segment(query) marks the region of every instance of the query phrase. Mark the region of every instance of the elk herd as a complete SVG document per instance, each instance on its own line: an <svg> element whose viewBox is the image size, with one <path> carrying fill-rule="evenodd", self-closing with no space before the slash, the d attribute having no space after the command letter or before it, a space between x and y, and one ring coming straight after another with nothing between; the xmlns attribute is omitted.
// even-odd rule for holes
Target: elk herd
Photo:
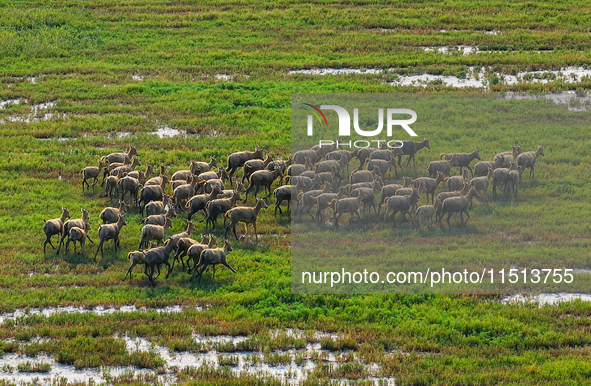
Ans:
<svg viewBox="0 0 591 386"><path fill-rule="evenodd" d="M117 200L117 206L104 208L99 214L98 241L94 262L100 250L103 257L104 243L112 240L115 252L120 244L120 237L134 207L141 216L139 223L143 225L138 250L127 253L130 265L124 280L130 275L134 265L145 265L144 272L153 286L162 266L167 266L167 278L178 261L184 270L186 256L187 270L200 279L206 270L220 264L236 272L227 262L227 254L233 250L227 236L230 231L239 240L236 228L239 223L245 223L246 232L240 239L247 237L251 224L258 243L257 218L262 209L268 208L267 199L273 194L275 201L274 216L284 214L281 206L285 201L288 212L292 203L298 210L293 216L294 221L301 221L309 215L316 224L323 224L323 211L332 208L332 224L336 229L342 216L348 215L351 223L367 212L383 223L390 222L397 227L395 216L399 213L417 228L443 222L443 217L451 229L450 219L454 213L459 213L462 225L467 222L474 197L488 202L487 192L492 184L493 199L497 199L499 188L506 195L517 196L523 172L530 168L529 178L533 178L537 158L544 155L544 146L538 146L537 150L524 152L522 146L514 145L510 151L495 154L491 161L482 161L477 147L470 153L441 153L439 159L429 163L426 176L403 176L401 182L391 181L399 178L398 169L403 170L401 159L407 155L406 167L416 169L415 154L423 148L431 150L430 141L399 141L397 147L365 148L345 150L338 139L335 143L296 152L286 160L265 155L261 146L257 145L255 151L243 151L229 154L225 168L219 166L216 158L191 162L188 167L170 174L167 166L142 165L136 148L130 145L125 152L109 154L98 160L98 166L90 166L81 170L82 190L94 189L101 177L106 199ZM80 219L71 219L69 210L64 207L60 217L45 221L43 228L45 239L43 246L45 254L47 244L56 249L51 240L52 236L58 235L57 255L64 245L67 254L71 244L80 246L80 253L84 253L87 240L94 244L89 234L92 229L89 212L84 208ZM171 235L172 219L186 214L186 227L183 232ZM205 223L201 243L191 238L197 224L191 218L197 214L203 215L198 223ZM215 233L219 216L224 222L223 247L218 247ZM252 206L246 206L249 195L255 196ZM234 178L239 168L243 170L242 176ZM454 168L459 168L459 175L451 175ZM174 252L172 265L168 262ZM264 197L257 197L262 190ZM479 161L472 167L473 160Z"/></svg>
<svg viewBox="0 0 591 386"><path fill-rule="evenodd" d="M403 176L401 182L391 181L398 178L398 168L402 169L401 157L408 156L406 168L412 160L415 168L415 153L424 148L431 150L430 139L421 141L400 141L395 147L365 148L346 150L340 148L338 139L334 144L296 152L293 157L294 163L287 170L287 179L291 185L275 189L276 202L275 215L282 201L294 200L299 213L294 216L295 221L302 221L305 214L318 224L323 224L323 211L332 208L332 225L337 228L342 215L348 215L351 223L367 212L375 216L373 220L383 223L390 222L397 228L395 217L399 212L404 221L410 221L415 228L426 226L432 228L435 223L442 224L444 218L451 229L450 218L456 213L460 213L460 223L464 226L470 217L469 211L472 207L474 198L488 203L488 186L492 185L493 198L497 200L500 188L505 195L517 196L523 173L526 169L530 170L529 179L533 178L537 158L544 155L544 146L538 146L536 151L523 152L523 146L514 145L510 151L495 154L492 161L482 161L477 146L470 153L441 153L438 159L429 163L426 170L427 175L414 178ZM350 163L355 157L359 163L357 168L349 173ZM451 175L456 167L460 175ZM418 204L424 199L423 206Z"/></svg>

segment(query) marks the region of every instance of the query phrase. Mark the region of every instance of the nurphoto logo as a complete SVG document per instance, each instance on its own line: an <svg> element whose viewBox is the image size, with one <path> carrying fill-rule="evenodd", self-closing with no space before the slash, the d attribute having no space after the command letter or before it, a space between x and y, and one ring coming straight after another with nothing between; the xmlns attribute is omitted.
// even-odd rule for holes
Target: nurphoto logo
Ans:
<svg viewBox="0 0 591 386"><path fill-rule="evenodd" d="M351 136L351 120L350 113L343 107L336 105L320 105L320 108L307 103L303 103L313 109L312 115L308 115L307 124L307 136L313 136L313 117L314 115L322 126L323 122L328 128L328 121L322 110L333 110L338 114L339 136ZM417 115L415 111L409 109L399 108L386 108L386 135L391 138L394 126L401 126L407 133L413 137L418 135L409 126L417 120ZM378 108L378 127L374 130L368 131L360 129L359 120L359 108L353 108L353 126L357 134L366 137L372 137L381 134L384 126L384 108ZM410 119L394 119L394 115L411 115Z"/></svg>

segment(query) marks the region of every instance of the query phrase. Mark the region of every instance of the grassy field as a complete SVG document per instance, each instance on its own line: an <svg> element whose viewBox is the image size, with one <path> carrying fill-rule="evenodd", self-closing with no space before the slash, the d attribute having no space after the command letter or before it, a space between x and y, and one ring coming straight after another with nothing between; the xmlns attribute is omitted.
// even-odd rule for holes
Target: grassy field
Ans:
<svg viewBox="0 0 591 386"><path fill-rule="evenodd" d="M268 363L283 362L281 349L301 349L308 342L319 342L324 349L355 354L336 369L321 358L304 384L328 384L334 378L370 383L364 364L379 364L378 377L395 377L397 385L585 384L591 378L589 304L580 301L547 307L501 304L499 296L371 295L292 295L290 285L290 217L273 218L273 205L260 215L260 243L237 241L228 259L239 273L218 269L215 282L208 273L199 286L187 273L176 271L152 289L138 267L131 283L121 281L128 266L126 253L136 249L140 238L140 216L133 211L122 231L121 250L115 254L110 243L98 264L90 262L95 246L88 244L85 256L42 254L42 220L57 217L63 205L77 218L82 206L90 211L93 239L97 239L98 214L109 203L100 189L82 193L79 171L108 153L123 150L129 143L137 146L142 164L167 164L171 171L186 168L191 160L206 160L214 154L223 165L229 152L252 149L259 140L271 155L286 156L290 151L290 100L292 93L324 92L475 92L480 90L451 88L437 83L421 88L392 86L387 83L407 74L465 75L470 67L485 68L487 78L524 71L547 71L589 64L591 39L587 21L591 13L586 2L449 2L292 2L96 1L0 2L0 100L9 102L0 108L0 235L0 312L70 305L82 307L137 305L146 307L185 306L181 313L136 312L105 315L75 313L49 317L35 316L8 319L0 325L0 353L50 354L58 363L84 367L133 365L175 375L178 384L279 384L279 379L230 372L231 366L178 369L166 367L159 352L128 352L121 336L140 337L176 352L200 352L191 334L249 336L248 344L220 348L230 355L221 362L232 365L234 351L264 352ZM472 138L456 138L460 132L429 128L435 150L417 155L417 171L441 152L467 151L477 142L485 159L522 139L530 151L538 140L548 139L548 151L537 172L537 181L526 184L520 202L477 207L473 227L482 225L490 235L501 230L514 238L486 237L489 247L521 253L524 241L539 241L535 249L558 248L566 254L564 264L582 266L588 244L589 152L586 147L588 113L566 114L563 126L534 133L524 129L516 137L501 127L488 134L474 131ZM562 81L509 85L493 80L487 91L588 91L590 78L572 84ZM314 76L287 72L312 68L385 69L381 73L362 75ZM417 234L403 228L400 239L416 250L443 236L438 232ZM425 51L422 47L470 45L495 52L467 55ZM161 139L151 133L163 125L186 131L185 137ZM514 225L538 214L551 221L538 224L537 233ZM156 379L138 374L108 383L150 383ZM273 334L289 328L308 330L304 338ZM567 201L568 213L535 204ZM459 245L480 252L472 234ZM339 333L339 338L319 338L314 331ZM174 233L183 228L183 215L174 220Z"/></svg>

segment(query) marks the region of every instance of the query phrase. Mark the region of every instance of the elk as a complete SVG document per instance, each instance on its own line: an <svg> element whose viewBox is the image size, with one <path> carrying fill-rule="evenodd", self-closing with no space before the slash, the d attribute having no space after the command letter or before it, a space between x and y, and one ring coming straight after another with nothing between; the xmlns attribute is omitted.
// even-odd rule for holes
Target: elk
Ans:
<svg viewBox="0 0 591 386"><path fill-rule="evenodd" d="M104 242L113 239L114 248L115 252L120 243L119 236L120 231L123 226L127 224L124 216L120 216L118 222L113 224L100 224L98 230L100 242L97 248L97 250L93 258L93 261L96 262L96 257L100 249L101 252L101 258L103 258L103 246Z"/></svg>
<svg viewBox="0 0 591 386"><path fill-rule="evenodd" d="M162 200L158 201L151 201L145 206L146 216L157 215L161 214L166 212L166 208L174 207L175 201L174 197L171 199L167 194L163 194Z"/></svg>
<svg viewBox="0 0 591 386"><path fill-rule="evenodd" d="M71 219L67 221L63 224L63 229L61 238L59 241L57 255L59 255L62 245L64 245L64 239L69 236L69 232L71 228L76 227L83 229L85 229L85 224L89 219L89 212L85 209L81 207L82 217L79 219ZM87 236L90 242L94 243L88 235Z"/></svg>
<svg viewBox="0 0 591 386"><path fill-rule="evenodd" d="M200 181L200 190L206 193L210 193L214 187L218 188L220 192L224 191L225 185L225 180L229 179L228 175L224 169L221 169L219 174L221 174L219 178L204 180ZM237 181L237 183L241 181Z"/></svg>
<svg viewBox="0 0 591 386"><path fill-rule="evenodd" d="M293 177L298 176L305 172L305 171L310 169L314 165L309 157L306 157L305 160L304 164L294 164L290 165L287 169L287 177Z"/></svg>
<svg viewBox="0 0 591 386"><path fill-rule="evenodd" d="M103 173L103 179L101 183L101 187L102 185L103 187L108 180L109 176L119 176L119 170L125 170L123 169L119 169L119 168L130 164L118 163L113 163L107 165ZM110 172L117 169L117 171L113 174Z"/></svg>
<svg viewBox="0 0 591 386"><path fill-rule="evenodd" d="M359 149L354 149L356 150L335 150L331 152L326 154L325 157L328 160L336 160L336 161L340 160L343 155L347 157L348 161L350 161L355 157L357 156Z"/></svg>
<svg viewBox="0 0 591 386"><path fill-rule="evenodd" d="M318 150L322 153L322 157L327 156L325 155L336 150L340 148L342 141L338 138L337 137L336 142L332 142L331 144L319 144L315 145L310 149L317 152Z"/></svg>
<svg viewBox="0 0 591 386"><path fill-rule="evenodd" d="M162 264L166 265L168 269L166 277L167 279L171 271L171 267L168 261L171 253L173 249L173 245L174 244L170 243L166 245L159 247L151 248L145 252L145 267L144 272L150 281L150 282L154 288L155 284L154 279L158 278L160 274L160 268ZM155 277L154 274L155 269L157 269L158 273Z"/></svg>
<svg viewBox="0 0 591 386"><path fill-rule="evenodd" d="M422 180L425 184L427 198L427 202L429 202L429 195L431 195L431 199L432 205L434 202L434 195L435 191L441 182L445 181L445 176L442 172L437 172L437 178L435 179L428 177L419 177L414 180L414 186L417 188Z"/></svg>
<svg viewBox="0 0 591 386"><path fill-rule="evenodd" d="M524 172L528 168L530 169L530 173L529 178L530 180L534 178L535 174L534 169L536 161L538 156L545 156L544 151L545 146L538 145L537 151L530 151L523 153L519 154L516 159L517 165L522 167Z"/></svg>
<svg viewBox="0 0 591 386"><path fill-rule="evenodd" d="M299 192L301 190L307 191L311 189L316 186L320 186L321 184L321 180L320 178L317 174L314 179L308 178L310 177L300 176L292 177L290 180L290 184L296 186Z"/></svg>
<svg viewBox="0 0 591 386"><path fill-rule="evenodd" d="M408 167L412 158L413 163L413 167L416 167L415 158L416 153L423 148L431 149L430 146L430 139L423 138L425 140L419 142L412 140L402 141L402 147L403 155L409 155L408 161L406 166ZM398 165L402 168L401 162L402 156L398 154Z"/></svg>
<svg viewBox="0 0 591 386"><path fill-rule="evenodd" d="M360 162L359 166L357 170L363 170L363 165L364 167L365 163L373 152L378 150L380 149L375 148L371 148L367 147L369 148L364 148L358 149L357 155L356 156L357 158Z"/></svg>
<svg viewBox="0 0 591 386"><path fill-rule="evenodd" d="M294 164L306 164L306 158L309 158L311 163L314 164L318 162L324 155L322 148L317 150L301 150L294 153L293 158Z"/></svg>
<svg viewBox="0 0 591 386"><path fill-rule="evenodd" d="M313 190L305 192L299 193L297 195L298 203L300 207L300 214L299 219L302 220L302 216L306 207L307 209L306 213L310 215L314 222L314 216L310 213L310 209L312 208L315 203L313 196L319 195L323 193L327 193L332 191L331 185L327 185L321 190Z"/></svg>
<svg viewBox="0 0 591 386"><path fill-rule="evenodd" d="M146 181L144 185L147 186L164 186L170 182L169 178L165 173L161 173L159 176L153 177ZM161 171L166 168L165 167L161 165Z"/></svg>
<svg viewBox="0 0 591 386"><path fill-rule="evenodd" d="M206 222L206 232L211 223L211 229L214 230L217 222L217 217L221 214L223 214L230 209L235 206L238 200L243 200L239 193L235 191L232 197L230 198L215 199L208 202L205 209L206 215L204 219ZM202 219L200 222L204 221Z"/></svg>
<svg viewBox="0 0 591 386"><path fill-rule="evenodd" d="M173 193L173 197L176 201L176 205L180 208L182 208L182 203L192 197L196 193L197 178L193 178L190 184L184 184L179 186L174 189Z"/></svg>
<svg viewBox="0 0 591 386"><path fill-rule="evenodd" d="M331 202L336 199L341 199L346 193L345 187L340 187L338 193L323 193L317 196L312 197L316 202L317 209L316 214L316 220L319 225L322 220L322 211L330 207Z"/></svg>
<svg viewBox="0 0 591 386"><path fill-rule="evenodd" d="M164 226L149 224L143 226L141 233L141 238L138 249L142 250L144 245L146 248L151 240L157 240L158 245L164 242L165 236L169 228L172 228L172 223L171 219L167 217Z"/></svg>
<svg viewBox="0 0 591 386"><path fill-rule="evenodd" d="M206 249L201 252L200 259L198 265L194 268L196 273L199 267L201 266L201 270L198 272L199 280L201 279L203 273L210 265L214 267L213 270L213 279L215 279L215 265L221 264L225 266L230 269L234 273L238 272L228 264L226 260L227 253L233 250L229 241L224 239L224 248Z"/></svg>
<svg viewBox="0 0 591 386"><path fill-rule="evenodd" d="M192 161L189 166L189 170L180 170L174 173L173 174L171 178L172 181L177 181L182 180L187 181L195 175L197 170L198 170L196 161Z"/></svg>
<svg viewBox="0 0 591 386"><path fill-rule="evenodd" d="M128 174L128 175L122 178L117 181L117 186L121 192L121 197L120 201L124 201L125 196L128 191L133 200L134 199L136 206L138 206L138 195L139 191L142 186L140 180L133 177Z"/></svg>
<svg viewBox="0 0 591 386"><path fill-rule="evenodd" d="M145 252L142 250L138 250L140 251L135 251L128 253L127 257L130 262L130 267L129 267L125 276L123 280L124 282L129 274L129 276L131 281L132 277L132 270L134 266L140 264L144 264L146 263L145 258Z"/></svg>
<svg viewBox="0 0 591 386"><path fill-rule="evenodd" d="M493 186L492 191L493 189L493 199L496 199L497 195L497 187L503 185L504 187L504 191L507 192L507 183L509 176L509 172L512 170L517 170L517 165L515 161L511 163L511 168L498 168L494 170L492 180Z"/></svg>
<svg viewBox="0 0 591 386"><path fill-rule="evenodd" d="M385 204L381 205L386 208L385 209L383 220L384 224L386 221L386 219L389 213L392 212L391 217L395 227L399 226L395 222L395 216L398 212L402 213L404 221L406 218L407 213L412 221L412 214L408 211L419 201L420 197L419 189L415 188L412 188L412 194L408 195L395 195L386 199Z"/></svg>
<svg viewBox="0 0 591 386"><path fill-rule="evenodd" d="M213 248L217 243L217 238L212 235L209 238L204 237L201 243L196 243L192 245L188 248L187 253L188 258L187 260L188 274L197 267L199 263L201 254L202 251L208 248ZM193 267L189 267L189 261L193 261ZM194 275L196 271L192 274Z"/></svg>
<svg viewBox="0 0 591 386"><path fill-rule="evenodd" d="M264 198L270 197L271 193L271 186L281 173L281 170L277 169L273 172L266 170L260 170L256 171L250 175L249 180L249 186L246 192L245 201L247 201L247 198L250 191L255 190L254 196L256 197L261 187L264 187L267 194Z"/></svg>
<svg viewBox="0 0 591 386"><path fill-rule="evenodd" d="M411 185L415 186L414 181L409 177L404 176L406 177L403 177L404 185L406 187L403 187L397 190L394 195L403 196L412 194L413 191ZM419 180L416 184L417 189L421 184L421 181ZM425 182L423 180L423 186L425 186Z"/></svg>
<svg viewBox="0 0 591 386"><path fill-rule="evenodd" d="M396 191L395 196L400 196L413 195L415 191L418 192L418 198L420 201L420 196L427 191L425 182L420 180L418 182L418 186L415 188L410 189L408 188L403 188ZM413 203L412 208L415 212L418 204L418 200ZM410 212L409 215L410 217Z"/></svg>
<svg viewBox="0 0 591 386"><path fill-rule="evenodd" d="M279 182L281 187L282 184L283 186L283 177L287 168L291 165L293 161L291 157L289 157L287 161L285 161L281 159L270 162L267 166L268 171L273 171L277 169L281 169L281 173L280 175L281 177Z"/></svg>
<svg viewBox="0 0 591 386"><path fill-rule="evenodd" d="M206 172L210 170L214 167L218 167L217 161L215 156L211 156L210 158L210 162L209 163L201 161L194 161L195 170L194 174L198 175L202 173Z"/></svg>
<svg viewBox="0 0 591 386"><path fill-rule="evenodd" d="M468 177L468 169L465 169L462 175L458 176L453 176L446 179L446 180L448 187L448 191L454 191L462 188Z"/></svg>
<svg viewBox="0 0 591 386"><path fill-rule="evenodd" d="M216 185L210 194L202 194L196 195L189 199L185 205L184 209L186 212L189 208L188 220L190 221L194 214L200 211L205 211L206 204L210 201L216 198L221 191Z"/></svg>
<svg viewBox="0 0 591 386"><path fill-rule="evenodd" d="M456 165L457 156L456 153L453 153L449 160L445 160L433 161L429 163L427 170L429 173L429 177L436 178L437 172L441 172L448 177L452 176L450 174L452 167Z"/></svg>
<svg viewBox="0 0 591 386"><path fill-rule="evenodd" d="M173 206L170 206L167 211L168 212L156 215L151 215L144 218L137 223L140 224L145 224L143 225L151 224L163 226L166 222L167 217L168 218L175 218L177 215L175 210Z"/></svg>
<svg viewBox="0 0 591 386"><path fill-rule="evenodd" d="M423 205L418 207L415 213L416 229L419 230L422 224L426 224L430 230L432 229L433 223L433 218L436 212L436 211L433 205Z"/></svg>
<svg viewBox="0 0 591 386"><path fill-rule="evenodd" d="M70 228L68 235L68 239L66 243L65 253L69 253L69 245L71 241L74 245L74 253L76 253L76 242L80 242L81 248L79 254L83 254L84 250L85 242L88 237L88 233L91 229L89 222L84 222L84 227L82 228L74 226Z"/></svg>
<svg viewBox="0 0 591 386"><path fill-rule="evenodd" d="M58 239L62 237L64 225L65 220L70 218L70 214L67 208L62 207L62 212L61 217L49 220L44 220L43 230L46 236L43 246L45 255L46 251L46 245L49 243L54 250L55 248L51 242L51 236L58 234Z"/></svg>
<svg viewBox="0 0 591 386"><path fill-rule="evenodd" d="M493 157L493 162L498 163L497 167L505 168L509 168L512 162L516 160L516 159L523 151L523 145L519 146L515 145L512 145L512 150L500 153L496 153L494 159ZM501 160L497 159L501 158Z"/></svg>
<svg viewBox="0 0 591 386"><path fill-rule="evenodd" d="M225 174L222 174L222 169L225 173L225 171L223 168L219 168L217 173L216 172L212 170L205 172L201 173L197 175L197 179L199 182L203 182L214 179L219 179ZM227 172L225 175L227 176ZM226 178L228 177L223 177Z"/></svg>
<svg viewBox="0 0 591 386"><path fill-rule="evenodd" d="M128 173L127 176L132 177L136 179L141 183L145 183L146 180L154 173L154 169L152 165L146 165L147 167L145 172L137 171L139 170L134 170Z"/></svg>
<svg viewBox="0 0 591 386"><path fill-rule="evenodd" d="M395 184L391 184L383 186L381 190L381 199L380 203L378 207L378 215L380 214L381 208L385 202L386 198L390 197L395 195L395 194L399 189L409 187L412 182L413 181L409 178L404 178L404 185Z"/></svg>
<svg viewBox="0 0 591 386"><path fill-rule="evenodd" d="M474 178L479 177L486 176L491 168L493 170L500 167L505 167L505 154L497 154L494 159L494 161L481 161L476 164L474 168Z"/></svg>
<svg viewBox="0 0 591 386"><path fill-rule="evenodd" d="M349 172L348 167L350 162L353 158L357 156L359 149L356 149L351 151L347 150L336 150L329 153L325 155L325 159L328 160L333 160L337 161L341 160L343 156L346 157L347 163L346 169L347 173Z"/></svg>
<svg viewBox="0 0 591 386"><path fill-rule="evenodd" d="M351 195L352 192L357 189L364 188L368 188L374 191L379 191L382 189L382 185L380 180L379 179L372 182L361 182L353 184L349 184L344 186L348 195Z"/></svg>
<svg viewBox="0 0 591 386"><path fill-rule="evenodd" d="M349 178L349 183L352 184L360 182L373 182L376 178L377 177L381 176L381 172L375 169L373 171L361 170L357 170L352 173Z"/></svg>
<svg viewBox="0 0 591 386"><path fill-rule="evenodd" d="M469 166L473 159L481 160L478 149L479 148L475 147L471 153L449 153L451 154L440 153L440 159L444 158L446 160L450 160L454 154L456 155L456 164L460 169L460 175L463 171L463 168L467 168L471 172L472 178L474 174L473 169Z"/></svg>
<svg viewBox="0 0 591 386"><path fill-rule="evenodd" d="M377 211L375 201L375 196L374 189L370 188L362 187L360 188L352 189L350 194L352 198L355 197L355 198L362 194L365 196L362 200L364 205L363 209L363 213L365 214L367 207L370 206L374 209L374 213L377 214ZM379 185L379 189L381 189L381 185ZM370 212L371 214L371 209Z"/></svg>
<svg viewBox="0 0 591 386"><path fill-rule="evenodd" d="M349 198L334 199L328 204L333 210L333 219L335 228L338 228L338 222L343 214L348 213L350 214L349 224L351 222L356 214L360 221L360 216L359 212L361 203L365 197L365 193L362 191L360 191L358 196Z"/></svg>
<svg viewBox="0 0 591 386"><path fill-rule="evenodd" d="M179 187L183 185L189 184L189 185L197 178L193 178L192 176L189 176L187 180L180 180L172 181L171 185L173 192Z"/></svg>
<svg viewBox="0 0 591 386"><path fill-rule="evenodd" d="M215 240L214 245L217 243L216 237L212 235L202 235L202 239L201 243L189 237L180 238L177 243L176 253L173 258L172 268L174 270L175 262L180 261L184 270L184 264L183 257L188 255L190 248L194 245L200 244L204 246L202 247L207 247L207 245L212 239ZM187 264L190 272L191 267ZM195 261L195 265L198 262L198 261ZM197 260L199 256L197 254ZM191 257L189 257L188 263Z"/></svg>
<svg viewBox="0 0 591 386"><path fill-rule="evenodd" d="M128 173L132 171L134 171L137 166L141 166L141 164L138 159L139 158L133 157L131 165L126 165L120 166L115 168L110 171L110 175L114 176L118 176L121 172Z"/></svg>
<svg viewBox="0 0 591 386"><path fill-rule="evenodd" d="M99 167L86 167L80 171L83 177L82 184L82 188L84 192L84 184L86 184L88 190L90 187L87 181L89 179L93 179L92 187L94 187L98 181L98 178L102 169L106 166L106 162L99 160Z"/></svg>
<svg viewBox="0 0 591 386"><path fill-rule="evenodd" d="M481 191L484 196L485 200L485 202L488 202L488 198L487 191L489 186L489 182L490 180L493 176L493 169L489 167L487 175L483 176L475 177L471 180L469 184L475 188L480 194Z"/></svg>
<svg viewBox="0 0 591 386"><path fill-rule="evenodd" d="M187 221L187 227L185 231L180 233L175 234L169 237L169 239L165 242L168 243L173 244L173 249L177 249L178 241L182 238L190 237L191 233L195 230L195 226L193 222L191 221Z"/></svg>
<svg viewBox="0 0 591 386"><path fill-rule="evenodd" d="M287 210L290 211L290 204L293 199L297 197L298 192L297 191L296 186L290 185L285 185L279 187L273 191L273 195L274 195L276 199L274 216L276 217L277 213L277 210L279 210L281 216L283 213L280 206L283 201L287 201Z"/></svg>
<svg viewBox="0 0 591 386"><path fill-rule="evenodd" d="M471 201L474 196L480 198L479 193L472 187L467 195L463 195L456 197L451 197L446 199L442 202L440 220L439 222L441 223L445 214L448 214L446 221L448 223L448 227L451 229L450 221L449 221L453 213L460 212L461 223L464 224L469 220L469 206ZM463 220L463 216L464 212L467 216L465 223Z"/></svg>
<svg viewBox="0 0 591 386"><path fill-rule="evenodd" d="M439 193L435 200L434 207L436 211L436 221L440 223L441 205L444 200L450 197L457 197L463 195L468 194L471 188L471 185L465 183L461 191L445 192Z"/></svg>
<svg viewBox="0 0 591 386"><path fill-rule="evenodd" d="M230 184L233 185L232 177L238 168L243 166L246 161L253 159L263 159L263 148L257 145L255 152L245 151L232 153L229 157L228 155L226 171L229 173Z"/></svg>
<svg viewBox="0 0 591 386"><path fill-rule="evenodd" d="M397 170L396 165L396 159L397 158L393 157L388 161L381 159L372 159L368 162L367 169L369 171L376 169L378 169L381 175L383 175L385 179L390 168L394 167L395 173L395 178L398 178ZM376 153L375 151L372 155Z"/></svg>
<svg viewBox="0 0 591 386"><path fill-rule="evenodd" d="M120 200L119 203L119 208L109 207L104 208L101 212L99 216L103 223L104 224L115 223L119 220L120 216L126 214L129 207L125 202Z"/></svg>
<svg viewBox="0 0 591 386"><path fill-rule="evenodd" d="M133 156L139 156L135 147L130 145L125 153L112 153L108 155L101 158L102 162L108 162L109 164L116 163L126 163L126 162L130 163Z"/></svg>
<svg viewBox="0 0 591 386"><path fill-rule="evenodd" d="M369 155L369 159L372 160L380 160L389 161L393 158L404 155L401 147L394 147L396 148L378 149L374 151Z"/></svg>
<svg viewBox="0 0 591 386"><path fill-rule="evenodd" d="M160 185L154 185L144 186L141 192L140 199L138 202L141 216L143 215L144 207L151 201L162 201L164 193L165 186L168 182L168 177L164 175L160 181Z"/></svg>
<svg viewBox="0 0 591 386"><path fill-rule="evenodd" d="M216 198L220 199L221 198L230 198L233 196L234 192L241 194L246 192L246 189L245 189L243 184L239 181L237 183L237 188L235 189L225 189L221 192L218 194Z"/></svg>
<svg viewBox="0 0 591 386"><path fill-rule="evenodd" d="M238 240L238 237L236 233L236 226L240 221L246 224L246 233L240 239L244 239L249 231L249 224L253 224L256 242L258 242L258 235L256 225L257 218L260 211L262 209L268 208L268 205L261 199L257 199L256 207L236 207L229 210L225 213L225 219L230 219L230 224L226 228L224 238L226 238L229 230L232 229L236 239Z"/></svg>
<svg viewBox="0 0 591 386"><path fill-rule="evenodd" d="M523 169L522 166L518 166L516 170L510 170L507 182L507 185L510 191L512 190L514 194L514 197L517 198L517 193L519 185L521 181L521 177Z"/></svg>
<svg viewBox="0 0 591 386"><path fill-rule="evenodd" d="M257 159L253 159L249 160L244 163L244 172L241 181L243 184L245 180L249 180L250 175L256 171L265 169L273 161L273 157L267 154L265 160Z"/></svg>
<svg viewBox="0 0 591 386"><path fill-rule="evenodd" d="M120 169L119 169L116 175L110 175L104 180L105 192L105 196L111 199L115 198L118 192L118 184L119 180L127 176L127 173Z"/></svg>
<svg viewBox="0 0 591 386"><path fill-rule="evenodd" d="M329 172L340 176L341 170L348 168L349 164L349 161L346 155L342 155L338 160L328 160L317 163L314 170L315 173Z"/></svg>

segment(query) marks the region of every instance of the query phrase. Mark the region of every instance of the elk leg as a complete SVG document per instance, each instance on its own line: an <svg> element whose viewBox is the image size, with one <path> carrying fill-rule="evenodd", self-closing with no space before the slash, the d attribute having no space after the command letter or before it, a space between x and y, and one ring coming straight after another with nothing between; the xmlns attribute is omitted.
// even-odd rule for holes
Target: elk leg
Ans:
<svg viewBox="0 0 591 386"><path fill-rule="evenodd" d="M123 280L124 282L129 274L129 276L131 281L132 277L132 269L136 264L134 261L130 267L129 267L125 276Z"/></svg>
<svg viewBox="0 0 591 386"><path fill-rule="evenodd" d="M171 272L172 271L171 266L168 262L165 261L164 263L167 267L167 273L165 277L166 280L169 276Z"/></svg>
<svg viewBox="0 0 591 386"><path fill-rule="evenodd" d="M227 262L222 262L223 265L230 269L233 273L237 273L237 271L230 266Z"/></svg>
<svg viewBox="0 0 591 386"><path fill-rule="evenodd" d="M102 254L102 250L103 240L101 240L97 248L97 250L93 258L93 261L96 262L96 257L98 254L98 253L100 249Z"/></svg>

